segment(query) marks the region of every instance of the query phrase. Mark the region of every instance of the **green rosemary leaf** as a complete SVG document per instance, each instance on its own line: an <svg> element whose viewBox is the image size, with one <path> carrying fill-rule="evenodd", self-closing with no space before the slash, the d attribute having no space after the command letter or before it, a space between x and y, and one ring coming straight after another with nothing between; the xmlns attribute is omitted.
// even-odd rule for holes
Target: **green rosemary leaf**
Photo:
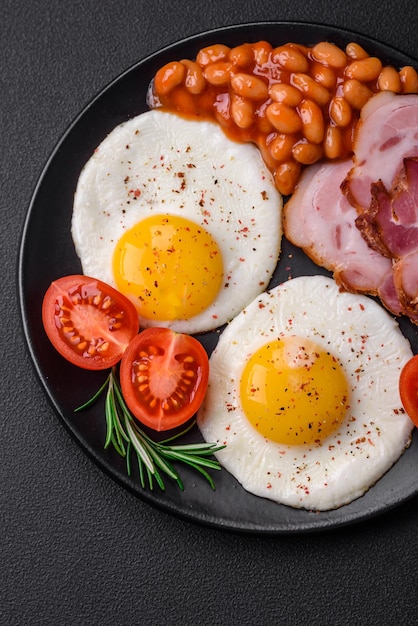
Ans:
<svg viewBox="0 0 418 626"><path fill-rule="evenodd" d="M131 445L130 440L127 445L126 454L126 463L127 473L130 478L131 474Z"/></svg>
<svg viewBox="0 0 418 626"><path fill-rule="evenodd" d="M87 401L86 402L75 409L74 408L74 412L80 412L88 408L94 404L103 393L106 389L109 383L111 377L110 373L104 382L95 394Z"/></svg>
<svg viewBox="0 0 418 626"><path fill-rule="evenodd" d="M125 457L126 455L126 451L124 446L122 442L122 447L119 443L119 441L115 435L116 434L112 434L110 442L111 442L113 446L120 456Z"/></svg>
<svg viewBox="0 0 418 626"><path fill-rule="evenodd" d="M129 436L126 433L123 427L120 414L119 413L118 406L115 401L114 423L116 429L121 437L128 443L130 442Z"/></svg>
<svg viewBox="0 0 418 626"><path fill-rule="evenodd" d="M123 450L125 456L125 448L124 441L129 441L129 438L126 434L121 423L119 415L118 406L117 402L115 400L114 387L111 379L109 386L109 393L111 402L111 406L110 408L113 425L114 432L118 443L119 448Z"/></svg>
<svg viewBox="0 0 418 626"><path fill-rule="evenodd" d="M167 449L175 449L176 451L189 453L187 452L197 453L201 456L207 456L211 455L216 452L225 448L225 445L209 444L205 442L200 443L184 444L179 444L172 447L168 446Z"/></svg>
<svg viewBox="0 0 418 626"><path fill-rule="evenodd" d="M124 399L115 366L96 394L87 402L76 410L79 411L92 405L107 388L105 400L106 434L104 447L108 448L111 444L119 455L126 458L126 470L129 477L132 473L132 455L136 456L139 472L139 478L142 488L147 487L152 490L155 483L159 486L161 490L165 490L164 474L175 481L180 489L184 491L184 485L182 479L170 461L181 462L198 471L209 483L214 490L214 482L207 469L221 469L220 463L216 459L210 458L216 452L226 446L203 442L187 444L166 445L186 434L196 423L192 421L185 429L160 442L155 441L141 429L131 413Z"/></svg>
<svg viewBox="0 0 418 626"><path fill-rule="evenodd" d="M125 426L128 434L131 440L132 445L144 463L151 473L154 473L155 468L152 460L146 449L144 447L142 442L137 438L136 434L131 425L130 420L126 418L125 421Z"/></svg>
<svg viewBox="0 0 418 626"><path fill-rule="evenodd" d="M218 461L195 455L185 454L176 450L167 450L164 454L171 459L181 461L185 463L196 465L203 466L213 469L220 469L220 465Z"/></svg>
<svg viewBox="0 0 418 626"><path fill-rule="evenodd" d="M175 440L185 435L186 434L195 426L196 422L194 419L189 425L180 432L175 434L168 438L162 441L161 441L159 445L165 445L170 442Z"/></svg>
<svg viewBox="0 0 418 626"><path fill-rule="evenodd" d="M112 403L110 391L110 382L109 388L106 394L105 405L105 415L106 419L107 431L104 447L106 449L110 444L112 440L113 431L113 427L114 421L113 423L112 408Z"/></svg>
<svg viewBox="0 0 418 626"><path fill-rule="evenodd" d="M169 476L175 480L177 479L177 474L174 469L172 465L166 462L161 454L161 452L148 438L142 437L142 444L156 465L158 467ZM138 432L138 430L133 424L132 428L134 432Z"/></svg>
<svg viewBox="0 0 418 626"><path fill-rule="evenodd" d="M153 476L158 484L158 485L162 491L165 491L165 485L160 473L159 473L158 469L155 469Z"/></svg>
<svg viewBox="0 0 418 626"><path fill-rule="evenodd" d="M189 461L185 461L186 463L192 467L202 475L208 482L212 489L213 490L215 490L215 485L213 480L209 473L202 467L193 463Z"/></svg>

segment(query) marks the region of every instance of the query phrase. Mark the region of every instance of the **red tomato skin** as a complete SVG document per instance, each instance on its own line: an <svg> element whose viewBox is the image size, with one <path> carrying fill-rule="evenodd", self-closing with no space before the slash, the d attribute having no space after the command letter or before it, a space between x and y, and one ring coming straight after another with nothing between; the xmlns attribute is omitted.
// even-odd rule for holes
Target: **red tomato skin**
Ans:
<svg viewBox="0 0 418 626"><path fill-rule="evenodd" d="M126 348L139 331L139 317L134 305L122 294L107 284L94 278L82 275L68 275L53 281L44 295L42 306L42 319L45 331L49 339L58 352L67 360L78 367L89 370L107 370L120 361ZM94 340L100 343L99 349L95 349L89 340ZM84 339L88 342L84 352L79 346ZM86 351L90 347L91 355ZM80 332L80 326L85 327Z"/></svg>
<svg viewBox="0 0 418 626"><path fill-rule="evenodd" d="M173 429L185 423L196 413L204 398L208 384L209 368L208 356L202 344L192 336L175 332L167 328L154 327L142 330L129 346L123 356L120 367L120 380L123 396L130 410L137 420L147 427L159 432Z"/></svg>
<svg viewBox="0 0 418 626"><path fill-rule="evenodd" d="M399 390L402 404L406 412L417 428L418 426L418 355L415 355L406 363L401 372L399 382Z"/></svg>

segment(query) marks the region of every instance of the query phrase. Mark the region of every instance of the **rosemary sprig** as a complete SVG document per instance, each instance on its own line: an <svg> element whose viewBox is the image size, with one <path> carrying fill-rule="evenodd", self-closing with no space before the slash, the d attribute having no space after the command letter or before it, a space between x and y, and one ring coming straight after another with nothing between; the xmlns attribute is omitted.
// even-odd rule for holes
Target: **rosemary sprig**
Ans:
<svg viewBox="0 0 418 626"><path fill-rule="evenodd" d="M168 445L173 441L185 434L193 427L194 422L181 432L160 442L154 441L141 429L128 408L123 397L115 365L99 389L87 402L74 410L79 412L93 405L105 391L105 413L107 430L104 448L113 447L119 455L126 458L127 473L130 477L132 473L131 461L133 456L137 458L141 487L154 489L154 480L161 489L165 490L164 475L175 481L182 491L184 486L180 476L172 464L173 460L188 465L198 471L209 483L212 489L215 489L214 482L207 469L221 470L221 466L218 461L209 457L226 446L205 442L199 443Z"/></svg>

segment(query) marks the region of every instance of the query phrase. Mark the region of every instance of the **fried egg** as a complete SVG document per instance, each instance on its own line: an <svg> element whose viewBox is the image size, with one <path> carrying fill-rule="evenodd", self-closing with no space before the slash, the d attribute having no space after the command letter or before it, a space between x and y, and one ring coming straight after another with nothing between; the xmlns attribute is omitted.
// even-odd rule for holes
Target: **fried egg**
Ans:
<svg viewBox="0 0 418 626"><path fill-rule="evenodd" d="M227 446L216 455L222 464L249 492L289 506L314 510L330 510L348 503L364 494L396 461L410 442L413 424L402 409L397 383L401 369L412 355L410 346L394 319L377 303L369 297L341 292L333 280L323 276L305 276L292 279L260 295L235 318L224 331L210 359L210 374L208 392L198 415L198 424L204 439Z"/></svg>
<svg viewBox="0 0 418 626"><path fill-rule="evenodd" d="M130 298L137 308L142 327L167 326L179 332L197 333L218 327L231 319L258 294L265 290L276 266L280 252L282 199L256 147L231 141L218 126L211 122L186 120L174 114L156 110L147 112L117 126L102 142L82 170L75 193L72 220L72 237L84 272L113 286Z"/></svg>

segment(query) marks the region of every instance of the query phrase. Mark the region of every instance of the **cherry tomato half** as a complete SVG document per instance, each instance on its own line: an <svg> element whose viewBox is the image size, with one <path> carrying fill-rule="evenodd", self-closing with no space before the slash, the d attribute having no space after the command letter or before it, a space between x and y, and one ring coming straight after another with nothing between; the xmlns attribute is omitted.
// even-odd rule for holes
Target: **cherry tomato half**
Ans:
<svg viewBox="0 0 418 626"><path fill-rule="evenodd" d="M43 299L42 318L45 331L51 342L60 354L73 364L85 369L94 370L107 369L119 362L128 345L139 331L139 319L135 307L127 298L112 287L96 279L82 275L72 275L60 278L51 283Z"/></svg>
<svg viewBox="0 0 418 626"><path fill-rule="evenodd" d="M406 363L401 372L399 382L399 388L401 400L404 408L410 418L418 428L418 355L413 357Z"/></svg>
<svg viewBox="0 0 418 626"><path fill-rule="evenodd" d="M207 388L209 369L208 355L198 340L188 335L178 333L166 328L149 328L141 332L130 344L123 356L120 369L120 379L123 396L132 413L140 422L156 431L163 431L175 428L183 424L196 413L203 400Z"/></svg>

